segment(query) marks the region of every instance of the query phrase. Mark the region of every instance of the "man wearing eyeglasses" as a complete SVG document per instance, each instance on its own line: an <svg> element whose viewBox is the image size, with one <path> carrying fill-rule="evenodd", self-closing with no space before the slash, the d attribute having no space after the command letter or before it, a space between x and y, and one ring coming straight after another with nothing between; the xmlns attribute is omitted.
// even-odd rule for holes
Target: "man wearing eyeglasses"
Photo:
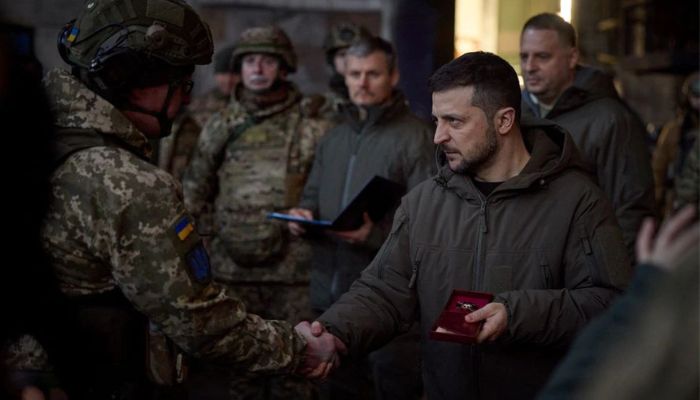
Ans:
<svg viewBox="0 0 700 400"><path fill-rule="evenodd" d="M295 322L310 314L308 295L310 247L300 239L290 234L285 224L265 219L268 212L288 209L297 204L312 164L317 143L327 128L327 124L310 105L286 75L296 71L296 56L291 41L282 29L272 26L247 28L241 35L232 56L234 70L240 73L241 81L234 90L231 101L226 109L213 115L203 129L192 158L183 178L185 204L198 220L200 230L209 233L214 279L227 284L248 305L248 309L266 318ZM283 377L253 380L245 377L235 383L232 398L287 398L304 399L312 395L308 382Z"/></svg>

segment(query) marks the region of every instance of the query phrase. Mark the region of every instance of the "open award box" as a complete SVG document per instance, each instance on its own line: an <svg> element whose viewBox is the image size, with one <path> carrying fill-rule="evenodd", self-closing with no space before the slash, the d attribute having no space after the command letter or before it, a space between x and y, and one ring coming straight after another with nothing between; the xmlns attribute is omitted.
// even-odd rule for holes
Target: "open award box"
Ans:
<svg viewBox="0 0 700 400"><path fill-rule="evenodd" d="M477 337L483 322L475 323L469 323L465 321L464 317L468 314L481 308L493 300L493 295L489 293L454 289L445 307L431 329L429 337L434 340L448 341L462 343L475 343Z"/></svg>

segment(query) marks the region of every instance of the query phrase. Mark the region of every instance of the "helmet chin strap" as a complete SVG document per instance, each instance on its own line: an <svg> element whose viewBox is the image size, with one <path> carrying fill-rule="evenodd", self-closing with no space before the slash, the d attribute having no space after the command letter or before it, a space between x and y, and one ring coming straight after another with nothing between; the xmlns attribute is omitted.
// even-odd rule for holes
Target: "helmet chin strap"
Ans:
<svg viewBox="0 0 700 400"><path fill-rule="evenodd" d="M172 119L168 117L168 110L174 93L176 89L180 84L179 82L170 82L168 85L168 91L162 107L160 111L156 112L148 110L138 105L128 102L123 106L123 110L132 111L152 116L156 118L159 124L160 131L159 134L159 138L165 137L171 134L172 124L173 123Z"/></svg>

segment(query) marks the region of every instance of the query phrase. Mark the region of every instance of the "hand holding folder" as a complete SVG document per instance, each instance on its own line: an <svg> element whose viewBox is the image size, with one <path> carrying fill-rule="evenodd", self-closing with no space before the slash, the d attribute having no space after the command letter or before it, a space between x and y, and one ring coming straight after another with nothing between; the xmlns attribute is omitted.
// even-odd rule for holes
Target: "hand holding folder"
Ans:
<svg viewBox="0 0 700 400"><path fill-rule="evenodd" d="M363 216L366 212L372 221L379 221L390 210L397 205L405 191L405 187L398 183L379 176L374 176L353 199L339 214L333 221L308 219L288 214L272 212L268 214L268 218L300 223L307 227L312 227L340 231L352 231L362 226L364 222Z"/></svg>

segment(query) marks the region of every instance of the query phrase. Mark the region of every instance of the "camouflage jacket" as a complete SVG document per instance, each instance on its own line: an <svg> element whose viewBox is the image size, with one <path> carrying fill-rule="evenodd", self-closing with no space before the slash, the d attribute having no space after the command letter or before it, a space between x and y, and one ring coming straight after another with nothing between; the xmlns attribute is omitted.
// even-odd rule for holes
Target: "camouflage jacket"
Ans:
<svg viewBox="0 0 700 400"><path fill-rule="evenodd" d="M350 99L333 90L329 90L320 97L321 104L319 112L324 118L331 122L333 126L338 125L344 121L343 112L343 108L351 105Z"/></svg>
<svg viewBox="0 0 700 400"><path fill-rule="evenodd" d="M223 93L216 88L215 88L201 96L195 97L187 107L187 112L195 121L202 128L213 114L219 112L225 108L230 100L230 96Z"/></svg>
<svg viewBox="0 0 700 400"><path fill-rule="evenodd" d="M223 94L216 88L199 97L195 98L185 111L180 114L173 123L172 134L160 140L158 159L158 165L163 169L169 172L180 181L185 169L189 163L197 141L203 127L211 116L225 108L230 97Z"/></svg>
<svg viewBox="0 0 700 400"><path fill-rule="evenodd" d="M250 95L239 85L229 106L221 112L213 115L204 128L192 159L183 179L186 206L198 218L209 203L213 204L211 252L215 267L215 277L230 282L265 282L308 283L310 252L308 245L290 234L283 222L266 220L266 213L288 209L297 203L311 167L316 144L329 125L323 120L316 117L293 84L288 83L277 99L260 106L249 100Z"/></svg>
<svg viewBox="0 0 700 400"><path fill-rule="evenodd" d="M208 259L192 221L182 202L179 186L173 177L143 160L138 155L123 148L109 146L88 148L70 155L55 171L52 177L53 198L43 232L45 247L53 265L62 291L69 296L98 294L118 288L129 302L188 354L214 361L226 363L251 372L285 372L294 370L300 361L305 342L287 322L264 320L247 312L244 305L211 280ZM102 135L115 137L146 155L149 151L146 138L116 109L65 71L53 70L46 76L46 84L59 133L62 128L95 130Z"/></svg>

